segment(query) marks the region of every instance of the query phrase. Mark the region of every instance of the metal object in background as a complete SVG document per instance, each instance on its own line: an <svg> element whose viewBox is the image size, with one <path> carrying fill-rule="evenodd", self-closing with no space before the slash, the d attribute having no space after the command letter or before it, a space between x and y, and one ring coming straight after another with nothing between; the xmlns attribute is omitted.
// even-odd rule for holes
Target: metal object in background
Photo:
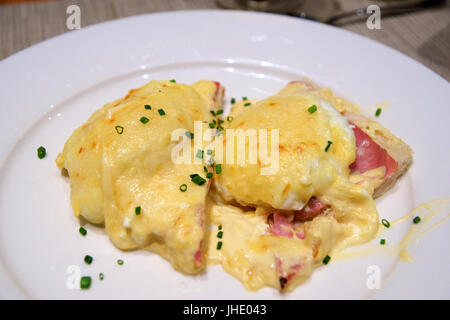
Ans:
<svg viewBox="0 0 450 320"><path fill-rule="evenodd" d="M351 22L365 20L371 14L366 12L366 8L360 8L355 10L335 14L324 17L315 17L303 11L292 11L286 13L289 15L335 25L340 25ZM446 0L423 0L421 1L398 1L390 5L380 6L380 10L383 17L391 16L414 12L439 6L445 5Z"/></svg>
<svg viewBox="0 0 450 320"><path fill-rule="evenodd" d="M370 14L366 13L366 8L359 8L354 10L342 12L337 1L331 0L218 0L216 1L221 7L229 9L251 10L278 13L335 25L342 25L349 23L366 19ZM414 0L412 1L404 0L382 1L389 4L379 6L383 17L391 16L413 12L445 5L446 0Z"/></svg>

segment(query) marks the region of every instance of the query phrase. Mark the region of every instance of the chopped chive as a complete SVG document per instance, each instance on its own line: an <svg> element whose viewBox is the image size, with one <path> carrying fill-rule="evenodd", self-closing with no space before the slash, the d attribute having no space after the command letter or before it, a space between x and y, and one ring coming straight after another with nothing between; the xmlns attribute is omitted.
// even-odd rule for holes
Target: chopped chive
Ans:
<svg viewBox="0 0 450 320"><path fill-rule="evenodd" d="M140 120L141 123L145 124L149 122L149 119L146 117L141 117Z"/></svg>
<svg viewBox="0 0 450 320"><path fill-rule="evenodd" d="M317 110L317 106L315 105L313 105L308 108L308 112L311 114L315 112Z"/></svg>
<svg viewBox="0 0 450 320"><path fill-rule="evenodd" d="M210 110L210 113L214 116L216 116L216 114L214 110Z"/></svg>
<svg viewBox="0 0 450 320"><path fill-rule="evenodd" d="M234 118L232 116L228 116L227 119L227 121L231 122Z"/></svg>
<svg viewBox="0 0 450 320"><path fill-rule="evenodd" d="M206 173L208 172L208 170L206 166L203 167L203 168Z"/></svg>
<svg viewBox="0 0 450 320"><path fill-rule="evenodd" d="M204 155L204 151L199 149L197 152L196 157L202 159Z"/></svg>
<svg viewBox="0 0 450 320"><path fill-rule="evenodd" d="M421 221L421 218L418 216L416 216L413 220L414 223L417 224Z"/></svg>
<svg viewBox="0 0 450 320"><path fill-rule="evenodd" d="M91 283L91 277L89 276L85 276L80 279L80 288L83 289L88 289L90 287Z"/></svg>
<svg viewBox="0 0 450 320"><path fill-rule="evenodd" d="M222 170L221 164L216 164L215 168L216 170L216 174L220 174Z"/></svg>
<svg viewBox="0 0 450 320"><path fill-rule="evenodd" d="M223 114L224 110L222 109L220 109L216 111L217 116L218 115Z"/></svg>
<svg viewBox="0 0 450 320"><path fill-rule="evenodd" d="M118 134L122 134L124 130L125 129L121 126L116 126L115 129Z"/></svg>
<svg viewBox="0 0 450 320"><path fill-rule="evenodd" d="M197 176L200 176L197 174L191 174L190 177L191 179Z"/></svg>
<svg viewBox="0 0 450 320"><path fill-rule="evenodd" d="M328 143L325 149L325 151L326 153L329 149L332 143L332 141L328 141Z"/></svg>
<svg viewBox="0 0 450 320"><path fill-rule="evenodd" d="M222 225L219 225L218 228L218 230L222 230Z"/></svg>
<svg viewBox="0 0 450 320"><path fill-rule="evenodd" d="M217 128L219 131L223 131L225 129L223 127L219 125Z"/></svg>
<svg viewBox="0 0 450 320"><path fill-rule="evenodd" d="M385 239L381 239L380 242L381 245L385 245L386 241Z"/></svg>
<svg viewBox="0 0 450 320"><path fill-rule="evenodd" d="M84 258L85 263L90 264L91 264L93 260L92 256L86 255Z"/></svg>
<svg viewBox="0 0 450 320"><path fill-rule="evenodd" d="M223 121L225 120L218 119L218 123L219 125L225 122Z"/></svg>
<svg viewBox="0 0 450 320"><path fill-rule="evenodd" d="M104 279L104 274L103 273L99 273L99 279L102 280Z"/></svg>
<svg viewBox="0 0 450 320"><path fill-rule="evenodd" d="M46 155L46 149L42 146L40 146L37 150L37 154L39 159L43 159Z"/></svg>
<svg viewBox="0 0 450 320"><path fill-rule="evenodd" d="M212 122L215 126L217 124L216 120L213 120Z"/></svg>
<svg viewBox="0 0 450 320"><path fill-rule="evenodd" d="M384 219L381 220L381 221L383 225L387 228L391 227L390 226L390 222L388 220Z"/></svg>
<svg viewBox="0 0 450 320"><path fill-rule="evenodd" d="M194 138L194 134L188 131L185 132L187 133L185 133L188 138L193 139Z"/></svg>
<svg viewBox="0 0 450 320"><path fill-rule="evenodd" d="M231 104L235 104L236 100L235 98L231 98L230 102L231 100Z"/></svg>
<svg viewBox="0 0 450 320"><path fill-rule="evenodd" d="M322 262L324 263L322 264L326 264L324 265L328 264L331 258L329 255L326 255Z"/></svg>
<svg viewBox="0 0 450 320"><path fill-rule="evenodd" d="M162 116L163 115L165 115L165 111L162 109L158 109L158 113Z"/></svg>
<svg viewBox="0 0 450 320"><path fill-rule="evenodd" d="M375 114L377 117L381 114L382 110L381 108L378 108L375 113Z"/></svg>
<svg viewBox="0 0 450 320"><path fill-rule="evenodd" d="M145 104L145 109L150 110L151 110L151 106L147 104L146 106Z"/></svg>
<svg viewBox="0 0 450 320"><path fill-rule="evenodd" d="M207 178L210 179L213 177L213 173L212 172L208 172L206 175Z"/></svg>
<svg viewBox="0 0 450 320"><path fill-rule="evenodd" d="M141 213L141 209L142 211L141 206L139 206L135 208L135 213L136 215L140 215Z"/></svg>
<svg viewBox="0 0 450 320"><path fill-rule="evenodd" d="M185 192L187 189L187 185L186 184L182 184L179 188L181 192Z"/></svg>
<svg viewBox="0 0 450 320"><path fill-rule="evenodd" d="M174 79L172 79L168 81L171 81L169 82L176 83L176 80Z"/></svg>
<svg viewBox="0 0 450 320"><path fill-rule="evenodd" d="M123 265L124 263L125 262L121 259L118 259L117 262L118 265Z"/></svg>
<svg viewBox="0 0 450 320"><path fill-rule="evenodd" d="M214 128L215 126L216 125L212 122L210 122L209 125L210 128Z"/></svg>
<svg viewBox="0 0 450 320"><path fill-rule="evenodd" d="M207 155L212 155L213 150L209 149L207 151Z"/></svg>
<svg viewBox="0 0 450 320"><path fill-rule="evenodd" d="M217 250L220 250L223 244L222 241L218 241L217 246Z"/></svg>
<svg viewBox="0 0 450 320"><path fill-rule="evenodd" d="M250 106L251 104L252 103L248 102L243 105L245 106Z"/></svg>
<svg viewBox="0 0 450 320"><path fill-rule="evenodd" d="M217 234L217 237L221 239L223 236L223 231L219 231Z"/></svg>
<svg viewBox="0 0 450 320"><path fill-rule="evenodd" d="M201 185L202 185L207 182L206 181L205 179L198 175L196 176L192 178L191 177L191 181L200 186Z"/></svg>
<svg viewBox="0 0 450 320"><path fill-rule="evenodd" d="M249 99L246 97L242 97L243 102L244 101L247 101Z"/></svg>
<svg viewBox="0 0 450 320"><path fill-rule="evenodd" d="M87 234L87 230L85 228L81 227L79 229L79 233L84 236Z"/></svg>

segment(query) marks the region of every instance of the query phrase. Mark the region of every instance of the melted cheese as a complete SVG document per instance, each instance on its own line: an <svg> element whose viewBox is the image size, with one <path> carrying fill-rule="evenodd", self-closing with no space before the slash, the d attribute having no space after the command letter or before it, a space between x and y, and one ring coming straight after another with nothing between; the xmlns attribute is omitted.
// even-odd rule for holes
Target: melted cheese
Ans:
<svg viewBox="0 0 450 320"><path fill-rule="evenodd" d="M323 99L332 94L328 91L311 91L302 83L289 85L277 95L257 102L243 108L243 102L236 103L232 110L234 119L226 129L279 129L279 171L272 175L261 175L261 161L251 165L247 157L245 166L226 163L222 165L222 173L215 178L215 187L225 202L235 201L245 206L257 207L256 211L245 213L236 208L224 207L218 204L212 208L211 219L216 225L223 224L224 234L228 235L219 254L213 250L216 239L210 236L210 252L214 252L211 261L222 263L224 269L240 279L250 289L258 289L265 284L280 289L282 278L287 279L285 290L290 290L308 278L314 267L320 265L323 258L351 245L363 243L373 238L378 230L378 215L371 194L378 181L366 182L365 176L350 179L348 166L355 160L356 147L353 133L347 121L334 107L333 103L338 103L342 111L351 109L351 105L343 100ZM313 195L332 207L329 211L295 227L305 235L304 239L275 236L268 231L267 215L281 208L287 215L291 214L289 210L300 210ZM311 114L307 109L314 104L318 110ZM371 177L383 174L376 171L366 173ZM332 141L331 147L326 151L327 141ZM251 149L247 139L246 150Z"/></svg>
<svg viewBox="0 0 450 320"><path fill-rule="evenodd" d="M190 181L189 175L193 173L201 173L204 167L200 164L174 164L171 159L171 151L174 146L170 136L175 129L183 128L193 133L194 120L209 120L211 116L209 111L215 108L215 103L212 99L216 89L215 83L202 81L191 86L163 81L152 81L140 88L132 90L123 98L108 104L91 116L88 121L75 131L66 143L63 151L57 158L58 167L67 169L70 177L71 191L71 200L75 216L81 216L93 223L104 223L106 231L114 244L122 249L147 248L157 252L169 260L175 268L187 273L197 273L204 265L201 261L201 245L204 235L204 206L209 184L198 186ZM187 184L188 190L184 193L179 190L181 184ZM116 130L116 125L124 128L121 135ZM141 215L136 215L135 208L141 206ZM140 121L142 116L150 120L145 124ZM161 116L157 109L163 109L165 114ZM151 105L151 110L145 109L144 105Z"/></svg>
<svg viewBox="0 0 450 320"><path fill-rule="evenodd" d="M106 105L91 116L88 121L74 132L57 159L58 167L67 169L70 176L71 200L75 216L82 216L92 223L104 223L106 231L115 245L123 249L143 248L156 252L170 261L175 268L186 273L195 273L205 267L201 257L206 254L208 263L218 263L252 291L266 286L289 291L305 281L326 255L334 256L344 247L365 242L373 238L379 228L378 215L370 195L377 182L366 183L366 176L350 178L348 166L355 160L355 137L345 118L340 113L358 109L344 100L334 96L330 90L315 88L307 82L290 84L276 95L261 101L242 101L234 104L232 111L233 121L224 123L228 129L279 129L279 169L274 175L260 175L260 168L265 165L265 158L252 165L247 160L245 166L222 164L222 173L214 178L215 190L208 193L209 184L198 186L190 182L189 174L203 172L203 164L173 164L169 156L174 146L169 136L174 129L184 128L192 133L194 120L211 120L210 110L218 107L217 86L214 82L200 81L191 86L166 82L152 81L141 88L132 90L123 98ZM276 236L271 232L267 217L277 209L290 218L307 203L313 195L331 207L313 219L294 224L295 237ZM382 172L366 172L369 178L381 176ZM317 105L317 111L312 114L307 111L311 105ZM187 184L188 190L184 193L179 190L180 184ZM218 239L218 225L222 226L223 237ZM116 133L115 126L124 127L123 134ZM144 115L150 121L144 125L139 119ZM137 216L134 209L141 206L141 214ZM329 150L325 151L328 141L333 142ZM156 111L161 108L166 113L162 116ZM152 110L144 109L145 104L152 105ZM218 240L224 244L217 250ZM201 252L203 242L207 248ZM204 221L208 224L205 232ZM235 203L253 208L239 206Z"/></svg>

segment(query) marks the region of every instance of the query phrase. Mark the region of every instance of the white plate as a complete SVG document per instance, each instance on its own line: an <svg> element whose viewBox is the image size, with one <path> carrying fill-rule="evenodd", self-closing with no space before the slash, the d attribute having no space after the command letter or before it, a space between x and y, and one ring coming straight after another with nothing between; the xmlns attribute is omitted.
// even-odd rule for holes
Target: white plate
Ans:
<svg viewBox="0 0 450 320"><path fill-rule="evenodd" d="M247 292L240 283L218 267L212 267L205 275L185 276L172 270L168 263L158 256L147 251L121 252L110 243L102 229L89 226L86 238L78 234L79 221L73 217L69 201L68 181L61 176L53 161L72 132L96 109L151 79L174 79L189 83L202 78L218 80L227 87L227 96L261 98L274 93L288 82L306 76L365 108L389 100L390 106L378 120L410 144L416 152L414 165L397 186L377 203L380 216L391 219L404 215L418 204L449 195L450 134L448 129L450 92L448 82L416 62L391 49L357 35L321 24L276 15L233 11L191 11L144 15L95 25L45 41L0 62L0 87L2 92L0 152L0 296L4 298L26 297L37 298L173 298L177 299L268 298L294 299L315 298L449 298L450 260L448 253L450 225L446 224L427 236L411 251L415 261L408 263L399 262L395 255L374 255L330 264L317 270L309 281L290 294L280 295L277 291L267 288L257 292ZM82 274L94 276L91 290L68 290L68 266L79 266ZM379 265L382 274L381 290L369 290L366 285L368 265ZM388 230L383 236L391 242L398 241L406 232L408 224ZM48 155L43 161L37 158L35 149L41 145L47 147ZM91 266L82 261L85 253L95 257ZM101 283L95 276L101 271L106 275ZM122 267L115 263L119 257L126 261Z"/></svg>

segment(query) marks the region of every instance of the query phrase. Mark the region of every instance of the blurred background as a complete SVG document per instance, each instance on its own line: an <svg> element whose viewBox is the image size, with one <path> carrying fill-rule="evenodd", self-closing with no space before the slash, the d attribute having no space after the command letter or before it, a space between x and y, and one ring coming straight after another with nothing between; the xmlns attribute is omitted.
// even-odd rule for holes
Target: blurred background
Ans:
<svg viewBox="0 0 450 320"><path fill-rule="evenodd" d="M66 28L67 10L68 5L78 5L81 10L81 27L119 18L142 14L178 10L211 9L229 10L234 9L264 11L307 18L334 25L380 42L400 51L427 66L450 82L450 8L449 1L429 0L425 1L395 0L374 1L358 0L55 0L51 1L33 0L0 0L0 60L31 45L65 32L74 32ZM378 5L381 9L381 29L369 29L366 24L367 16L362 14L369 5Z"/></svg>

